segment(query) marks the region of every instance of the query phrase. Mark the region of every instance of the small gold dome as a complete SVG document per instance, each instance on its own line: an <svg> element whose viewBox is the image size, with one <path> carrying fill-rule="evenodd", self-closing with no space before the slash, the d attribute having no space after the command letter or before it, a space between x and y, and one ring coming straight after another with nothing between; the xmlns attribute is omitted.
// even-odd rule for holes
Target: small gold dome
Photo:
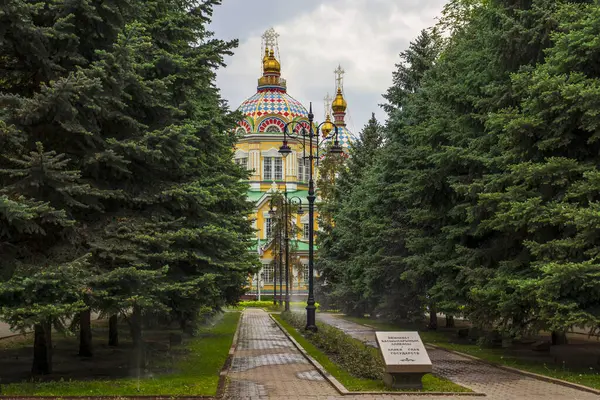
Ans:
<svg viewBox="0 0 600 400"><path fill-rule="evenodd" d="M338 88L336 97L335 98L332 104L332 108L334 112L345 112L345 111L347 107L347 103L344 98L341 91L341 88Z"/></svg>
<svg viewBox="0 0 600 400"><path fill-rule="evenodd" d="M263 60L263 68L265 73L280 73L280 64L275 58L273 49L271 49L267 58L266 54Z"/></svg>
<svg viewBox="0 0 600 400"><path fill-rule="evenodd" d="M321 131L323 135L323 137L327 137L332 131L334 129L334 125L331 122L330 116L329 113L326 117L326 121L323 124L321 128Z"/></svg>

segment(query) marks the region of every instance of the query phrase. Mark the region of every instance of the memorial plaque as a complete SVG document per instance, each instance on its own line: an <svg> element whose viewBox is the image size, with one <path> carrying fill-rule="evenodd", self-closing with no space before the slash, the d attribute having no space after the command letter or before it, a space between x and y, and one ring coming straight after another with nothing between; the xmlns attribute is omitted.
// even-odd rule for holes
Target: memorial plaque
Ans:
<svg viewBox="0 0 600 400"><path fill-rule="evenodd" d="M427 352L419 336L418 332L376 332L376 338L385 363L386 373L384 380L388 385L397 388L422 388L421 378L424 374L432 372L432 364Z"/></svg>

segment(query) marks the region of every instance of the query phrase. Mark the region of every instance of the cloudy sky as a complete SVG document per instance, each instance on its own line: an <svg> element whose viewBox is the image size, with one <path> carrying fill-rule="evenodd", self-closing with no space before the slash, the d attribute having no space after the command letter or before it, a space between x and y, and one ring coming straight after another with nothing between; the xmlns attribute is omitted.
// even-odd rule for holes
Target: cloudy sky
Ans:
<svg viewBox="0 0 600 400"><path fill-rule="evenodd" d="M434 24L446 0L223 0L223 4L216 8L211 28L221 40L239 38L240 44L233 57L227 59L228 67L218 73L218 83L223 95L234 109L245 99L256 92L257 79L261 74L261 35L272 26L280 34L279 41L283 77L287 80L289 94L300 101L308 108L308 103L312 101L316 120L323 121L323 99L328 92L333 96L335 87L334 70L339 63L346 72L344 79L344 90L348 106L347 124L350 129L357 135L374 111L379 120L383 122L386 117L378 105L384 101L381 96L391 84L394 66L399 60L399 55L418 34L421 30Z"/></svg>

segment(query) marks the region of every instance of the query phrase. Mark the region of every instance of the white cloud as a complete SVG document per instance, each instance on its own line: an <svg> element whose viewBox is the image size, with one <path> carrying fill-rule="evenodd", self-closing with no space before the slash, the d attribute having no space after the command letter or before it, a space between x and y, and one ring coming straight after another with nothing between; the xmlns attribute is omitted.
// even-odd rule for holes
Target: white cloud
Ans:
<svg viewBox="0 0 600 400"><path fill-rule="evenodd" d="M240 32L240 45L232 58L228 60L229 66L218 73L218 83L225 98L229 100L232 108L236 108L244 99L255 93L257 80L261 72L261 33L272 25L280 35L279 42L281 55L282 75L288 81L288 93L299 100L308 107L308 102L312 100L316 118L323 120L323 98L327 92L334 94L334 70L340 63L346 72L344 86L348 109L348 126L356 135L374 111L381 121L386 117L377 105L383 101L381 96L391 84L392 76L399 55L418 34L423 29L433 25L443 6L445 0L331 0L313 1L306 12L296 9L294 14L288 14L277 0L256 1L263 7L278 2L280 9L268 18L260 19L265 14L256 9L256 15L246 15L242 17L255 19L245 32ZM233 20L238 16L230 14L236 8L230 6L226 14L214 13L220 21ZM217 35L228 37L227 26L223 25L217 30Z"/></svg>

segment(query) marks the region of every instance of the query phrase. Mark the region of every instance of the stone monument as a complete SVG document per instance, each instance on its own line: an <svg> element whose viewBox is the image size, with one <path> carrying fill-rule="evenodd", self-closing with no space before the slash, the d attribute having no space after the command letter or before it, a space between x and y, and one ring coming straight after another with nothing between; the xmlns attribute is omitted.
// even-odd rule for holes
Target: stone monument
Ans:
<svg viewBox="0 0 600 400"><path fill-rule="evenodd" d="M384 381L389 387L403 389L422 389L422 377L427 373L432 373L432 364L427 352L419 336L418 332L376 332L376 336L377 342L385 363L385 368Z"/></svg>

